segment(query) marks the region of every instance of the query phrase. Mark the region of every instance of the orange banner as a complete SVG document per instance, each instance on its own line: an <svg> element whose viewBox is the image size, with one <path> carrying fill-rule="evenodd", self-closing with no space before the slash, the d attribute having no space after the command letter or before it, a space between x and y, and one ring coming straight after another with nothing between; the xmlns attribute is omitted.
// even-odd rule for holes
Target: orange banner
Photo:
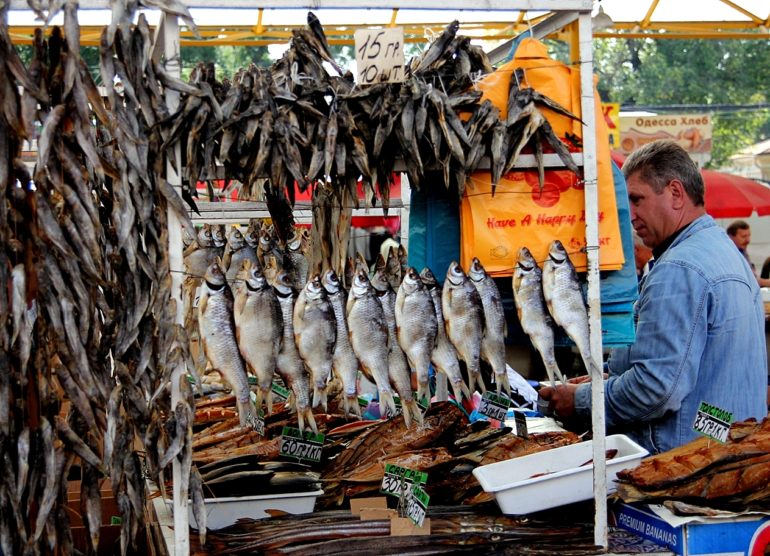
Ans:
<svg viewBox="0 0 770 556"><path fill-rule="evenodd" d="M585 210L584 183L569 170L546 170L543 191L539 187L537 169L515 170L503 176L492 198L491 191L491 176L489 172L475 172L467 181L461 208L461 260L465 269L469 268L472 257L479 257L487 271L496 276L511 276L520 246L527 246L538 261L545 261L550 242L556 238L563 242L577 271L586 270ZM535 39L525 39L518 48L516 57L480 82L478 86L500 111L500 118L506 118L509 83L514 69L524 68L522 87L529 86L559 103L577 116L581 117L579 71L549 58L545 46ZM612 172L607 128L596 91L595 91L599 201L599 249L601 270L618 270L624 262ZM568 131L582 139L582 124L538 105L558 136L563 137Z"/></svg>

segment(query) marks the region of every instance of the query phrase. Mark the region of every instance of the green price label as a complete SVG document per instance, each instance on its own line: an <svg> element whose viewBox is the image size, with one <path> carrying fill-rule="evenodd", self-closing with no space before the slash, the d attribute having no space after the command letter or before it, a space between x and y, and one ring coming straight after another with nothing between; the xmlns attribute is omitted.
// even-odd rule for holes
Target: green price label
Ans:
<svg viewBox="0 0 770 556"><path fill-rule="evenodd" d="M320 433L316 434L308 431L303 434L298 428L283 426L280 442L279 454L287 457L314 462L320 462L323 444L326 435Z"/></svg>
<svg viewBox="0 0 770 556"><path fill-rule="evenodd" d="M407 501L407 517L415 524L422 527L429 503L430 497L420 486L416 485L410 490L410 495Z"/></svg>
<svg viewBox="0 0 770 556"><path fill-rule="evenodd" d="M421 471L414 470L388 463L385 466L385 472L380 491L385 494L399 497L407 495L413 485L425 484L428 478L428 474Z"/></svg>
<svg viewBox="0 0 770 556"><path fill-rule="evenodd" d="M275 397L280 401L287 401L290 394L290 390L276 383L272 383L271 389Z"/></svg>
<svg viewBox="0 0 770 556"><path fill-rule="evenodd" d="M694 421L693 430L698 433L725 444L728 437L731 422L733 417L732 413L712 405L705 402L701 402Z"/></svg>

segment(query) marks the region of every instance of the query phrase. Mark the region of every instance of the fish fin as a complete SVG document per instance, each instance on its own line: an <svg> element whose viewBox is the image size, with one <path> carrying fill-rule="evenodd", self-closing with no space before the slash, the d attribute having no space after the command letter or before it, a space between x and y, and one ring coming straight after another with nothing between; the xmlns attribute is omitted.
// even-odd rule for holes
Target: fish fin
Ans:
<svg viewBox="0 0 770 556"><path fill-rule="evenodd" d="M411 400L407 401L404 401L402 409L404 417L408 429L411 425L412 417L419 425L423 425L423 416L419 406L415 400ZM409 419L407 419L407 415L409 415Z"/></svg>

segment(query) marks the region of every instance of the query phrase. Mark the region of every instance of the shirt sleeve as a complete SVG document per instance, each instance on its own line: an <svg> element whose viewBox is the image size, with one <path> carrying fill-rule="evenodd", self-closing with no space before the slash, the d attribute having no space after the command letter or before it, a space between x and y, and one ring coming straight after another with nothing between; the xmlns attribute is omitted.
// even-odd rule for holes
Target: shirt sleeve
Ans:
<svg viewBox="0 0 770 556"><path fill-rule="evenodd" d="M631 347L619 351L610 361L610 376L605 385L605 401L606 423L609 427L652 420L679 409L684 398L694 387L707 336L707 318L706 314L707 282L696 270L683 264L662 262L648 278L639 300L636 341ZM590 383L578 387L575 396L575 411L580 418L591 418Z"/></svg>

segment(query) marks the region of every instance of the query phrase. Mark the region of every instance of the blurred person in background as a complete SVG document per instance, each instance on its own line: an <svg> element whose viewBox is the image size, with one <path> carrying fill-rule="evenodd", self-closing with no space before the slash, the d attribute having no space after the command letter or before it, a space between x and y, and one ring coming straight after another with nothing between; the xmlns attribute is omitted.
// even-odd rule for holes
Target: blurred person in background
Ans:
<svg viewBox="0 0 770 556"><path fill-rule="evenodd" d="M728 226L726 232L741 253L746 259L750 266L757 280L760 287L770 287L770 278L761 276L757 271L755 266L749 257L747 250L751 240L751 230L749 224L742 220L736 220Z"/></svg>

